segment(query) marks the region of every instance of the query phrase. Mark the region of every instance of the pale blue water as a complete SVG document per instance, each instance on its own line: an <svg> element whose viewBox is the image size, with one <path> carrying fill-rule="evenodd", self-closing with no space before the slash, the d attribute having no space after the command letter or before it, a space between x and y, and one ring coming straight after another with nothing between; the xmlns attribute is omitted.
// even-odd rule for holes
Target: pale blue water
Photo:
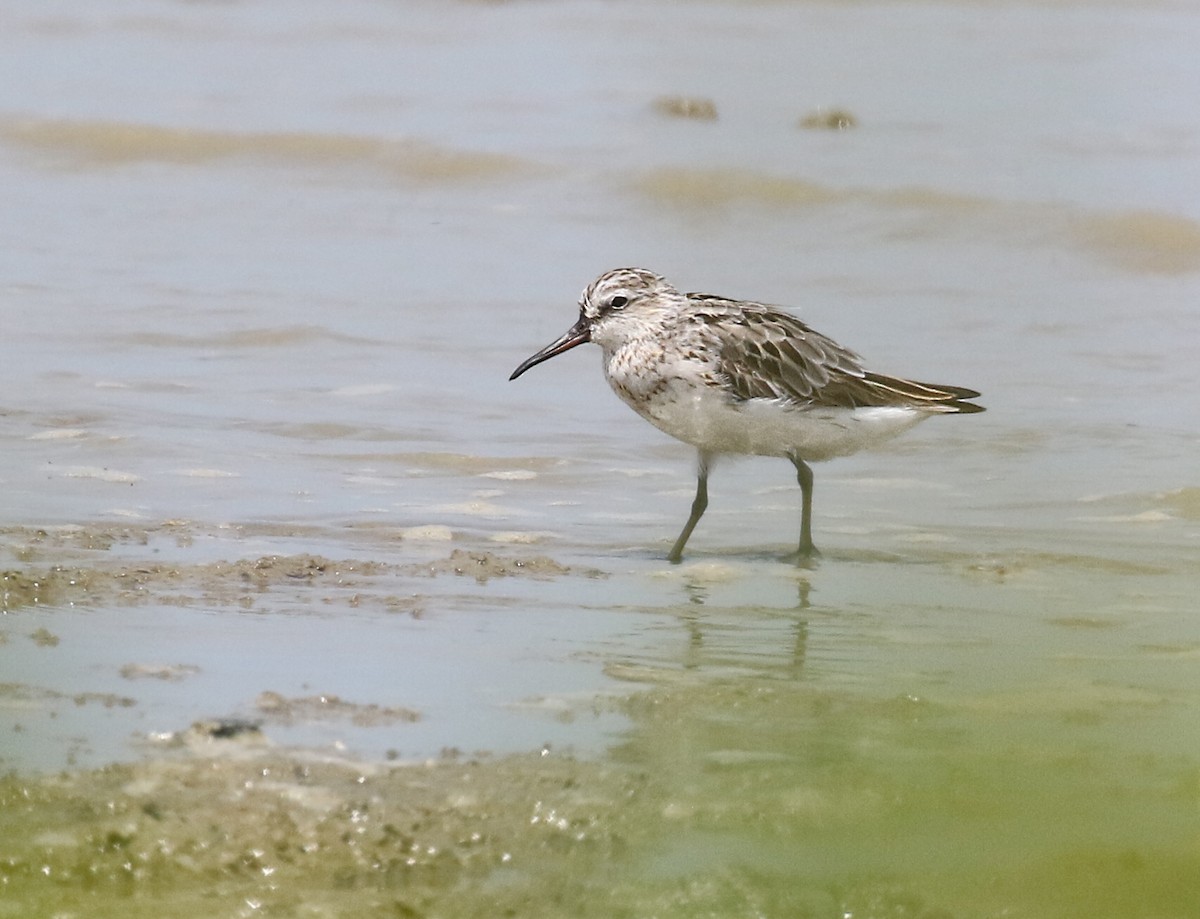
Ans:
<svg viewBox="0 0 1200 919"><path fill-rule="evenodd" d="M992 858L1015 872L1112 850L1194 869L1200 710L1196 593L1199 556L1200 113L1200 14L1189 5L451 3L229 4L138 2L0 8L0 534L0 570L207 562L302 552L392 565L375 594L419 598L423 619L350 604L338 587L273 587L244 610L183 579L186 606L160 583L149 601L10 609L0 622L0 683L26 687L0 707L0 766L48 770L143 755L146 734L181 729L197 718L251 713L259 692L323 693L421 710L422 720L395 733L335 724L277 729L280 741L420 758L447 746L502 753L550 744L675 770L692 795L752 811L777 805L746 789L771 780L741 754L788 758L787 780L837 802L827 849L804 843L820 877L889 868L913 885L930 864L982 886ZM795 542L799 496L788 464L754 459L717 465L709 509L680 568L661 561L686 516L694 484L691 453L642 423L607 390L593 349L578 349L507 384L512 367L572 324L578 292L604 268L642 264L689 288L786 304L883 371L981 389L986 415L932 420L885 450L816 467L815 537L826 558L801 574L774 561ZM661 871L686 873L743 851L780 885L797 838L756 833L750 816L664 849ZM566 577L476 580L405 569L457 549L547 556L573 569ZM178 520L190 539L132 538L106 549L54 548L35 531L60 525L154 533ZM677 730L603 701L656 686ZM201 673L176 683L121 678L125 662L192 663ZM667 118L654 103L674 94L713 100L716 121ZM854 113L858 127L835 133L797 127L805 113L836 105ZM919 802L879 820L850 806L858 792ZM766 694L790 686L774 710L731 702L730 686ZM930 737L902 728L905 698L933 713ZM1074 874L1062 907L1028 915L1091 915ZM1149 901L1113 915L1182 915L1183 880L1158 914ZM128 696L130 707L73 706L71 696L91 692ZM449 543L400 538L414 527L448 528ZM929 842L901 859L888 833ZM818 761L821 749L847 767L844 785ZM61 638L57 647L33 643L38 627ZM1002 828L963 815L996 812Z"/></svg>

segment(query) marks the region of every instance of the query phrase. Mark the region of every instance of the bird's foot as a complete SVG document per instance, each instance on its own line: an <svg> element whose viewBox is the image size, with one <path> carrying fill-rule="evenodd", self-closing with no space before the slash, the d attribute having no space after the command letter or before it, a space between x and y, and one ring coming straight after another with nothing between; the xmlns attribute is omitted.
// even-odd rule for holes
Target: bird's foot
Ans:
<svg viewBox="0 0 1200 919"><path fill-rule="evenodd" d="M800 546L797 550L782 557L781 561L794 565L799 568L814 569L818 566L818 560L821 554L814 545L810 544L806 546Z"/></svg>

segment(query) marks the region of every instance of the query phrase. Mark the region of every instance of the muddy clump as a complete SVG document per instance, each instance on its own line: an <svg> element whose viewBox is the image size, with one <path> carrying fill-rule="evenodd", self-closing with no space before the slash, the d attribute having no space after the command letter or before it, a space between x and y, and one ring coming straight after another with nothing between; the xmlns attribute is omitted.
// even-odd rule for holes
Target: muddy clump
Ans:
<svg viewBox="0 0 1200 919"><path fill-rule="evenodd" d="M703 97L677 96L664 96L655 100L654 109L661 115L669 117L705 121L715 121L718 117L717 108L713 100Z"/></svg>
<svg viewBox="0 0 1200 919"><path fill-rule="evenodd" d="M808 130L844 131L856 127L858 123L856 116L847 110L839 108L819 108L802 116L798 123L799 127Z"/></svg>
<svg viewBox="0 0 1200 919"><path fill-rule="evenodd" d="M490 552L455 549L448 558L410 567L411 573L423 573L433 576L448 574L473 577L479 584L495 577L528 576L538 578L550 578L571 573L571 569L545 556L525 556L514 558L505 558Z"/></svg>
<svg viewBox="0 0 1200 919"><path fill-rule="evenodd" d="M391 566L380 562L356 560L335 560L309 554L265 556L255 559L194 564L140 563L85 566L55 566L44 569L0 572L0 613L31 606L96 605L104 604L135 605L150 602L179 606L196 603L253 605L255 595L282 587L327 585L340 589L369 588L377 577L391 571Z"/></svg>
<svg viewBox="0 0 1200 919"><path fill-rule="evenodd" d="M419 720L421 715L417 711L405 707L355 703L343 700L338 695L326 694L297 698L289 698L273 691L263 691L256 699L255 706L258 712L276 722L287 725L314 720L349 720L352 724L362 727L374 727L400 723L411 723Z"/></svg>

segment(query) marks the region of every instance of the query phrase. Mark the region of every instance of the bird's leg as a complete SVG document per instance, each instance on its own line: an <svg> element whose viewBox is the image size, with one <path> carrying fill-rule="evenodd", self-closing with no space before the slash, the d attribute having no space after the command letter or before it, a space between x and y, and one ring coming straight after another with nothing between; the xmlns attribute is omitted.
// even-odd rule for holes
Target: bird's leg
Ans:
<svg viewBox="0 0 1200 919"><path fill-rule="evenodd" d="M707 488L708 466L708 457L701 453L699 459L697 488L690 515L684 527L667 557L670 562L677 563L681 560L683 550L695 526L705 511L708 503Z"/></svg>
<svg viewBox="0 0 1200 919"><path fill-rule="evenodd" d="M811 532L812 493L813 487L813 474L811 468L797 456L790 456L797 472L797 479L802 492L801 529L798 549L796 555L797 559L801 560L820 555L813 542Z"/></svg>

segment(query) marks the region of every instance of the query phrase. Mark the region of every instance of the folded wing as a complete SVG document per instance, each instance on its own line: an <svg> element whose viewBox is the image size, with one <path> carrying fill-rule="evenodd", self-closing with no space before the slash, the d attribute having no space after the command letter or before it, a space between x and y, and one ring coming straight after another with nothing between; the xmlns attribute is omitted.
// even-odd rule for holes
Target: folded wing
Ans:
<svg viewBox="0 0 1200 919"><path fill-rule="evenodd" d="M968 401L979 396L979 392L962 387L919 382L866 371L859 355L814 330L790 314L764 304L737 302L702 294L687 295L694 306L693 320L706 328L707 333L718 336L718 370L733 397L738 400L761 399L784 400L804 409L816 406L851 408L874 406L902 406L943 413L969 413L983 411L983 407Z"/></svg>

